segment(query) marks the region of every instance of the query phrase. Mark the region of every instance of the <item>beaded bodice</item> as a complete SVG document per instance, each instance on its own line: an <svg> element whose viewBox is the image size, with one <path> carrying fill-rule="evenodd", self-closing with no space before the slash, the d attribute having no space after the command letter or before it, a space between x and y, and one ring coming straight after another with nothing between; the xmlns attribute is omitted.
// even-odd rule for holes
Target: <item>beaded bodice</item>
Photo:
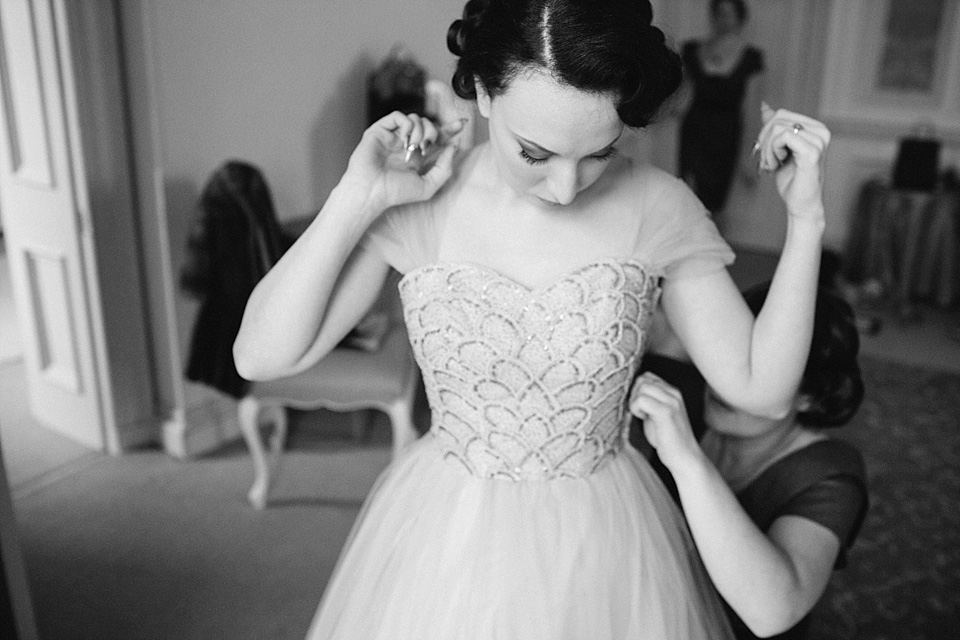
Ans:
<svg viewBox="0 0 960 640"><path fill-rule="evenodd" d="M431 431L446 458L461 462L473 475L518 480L585 476L596 470L623 447L626 418L626 399L644 342L647 324L659 293L658 280L638 262L609 259L588 264L545 287L531 290L483 266L465 263L438 263L412 270L399 282L410 342L422 371L432 415Z"/></svg>

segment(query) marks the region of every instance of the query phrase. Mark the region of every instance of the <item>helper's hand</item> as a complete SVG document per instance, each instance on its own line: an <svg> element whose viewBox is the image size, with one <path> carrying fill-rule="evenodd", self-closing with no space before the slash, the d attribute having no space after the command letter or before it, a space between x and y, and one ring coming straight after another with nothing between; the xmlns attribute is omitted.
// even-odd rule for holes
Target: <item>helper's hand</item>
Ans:
<svg viewBox="0 0 960 640"><path fill-rule="evenodd" d="M645 372L636 379L632 388L629 406L632 413L643 421L644 434L648 441L656 450L661 460L668 469L675 474L687 465L697 463L703 460L703 454L692 430L681 393L661 378L650 372Z"/></svg>

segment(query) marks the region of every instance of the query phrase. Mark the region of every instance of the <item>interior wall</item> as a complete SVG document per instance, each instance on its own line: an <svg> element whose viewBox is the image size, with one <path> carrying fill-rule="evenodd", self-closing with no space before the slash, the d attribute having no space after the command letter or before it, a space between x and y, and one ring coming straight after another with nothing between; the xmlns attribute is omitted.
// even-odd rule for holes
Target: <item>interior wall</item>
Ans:
<svg viewBox="0 0 960 640"><path fill-rule="evenodd" d="M447 25L459 16L462 0L365 0L361 2L229 0L181 0L177 2L152 2L152 8L165 173L173 180L200 185L219 164L230 157L252 161L264 170L274 193L279 215L283 218L307 214L317 209L335 184L364 128L364 85L366 72L400 42L435 76L449 77L454 57L446 52L445 37Z"/></svg>

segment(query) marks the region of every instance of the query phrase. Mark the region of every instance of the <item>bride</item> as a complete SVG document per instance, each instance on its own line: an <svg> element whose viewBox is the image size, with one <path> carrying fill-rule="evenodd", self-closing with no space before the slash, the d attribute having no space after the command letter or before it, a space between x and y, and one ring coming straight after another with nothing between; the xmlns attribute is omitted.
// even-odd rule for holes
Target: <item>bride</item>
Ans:
<svg viewBox="0 0 960 640"><path fill-rule="evenodd" d="M457 149L458 122L436 124L417 115L389 114L367 128L336 188L305 233L258 285L247 306L234 351L238 371L249 379L268 379L305 370L329 352L372 304L390 267L404 274L399 286L410 337L433 413L430 432L405 450L382 474L363 506L308 633L308 638L684 639L730 638L728 623L678 510L646 461L625 440L627 398L653 309L660 300L673 329L718 396L757 415L781 416L793 399L807 355L824 221L820 164L830 134L820 122L794 112L767 110L757 144L760 167L772 171L788 212L788 235L767 302L755 320L724 268L734 257L701 204L680 180L618 152L625 129L645 126L681 82L680 60L653 21L648 0L471 0L448 32L448 46L459 57L452 87L461 97L474 99L489 128L489 140L465 152Z"/></svg>

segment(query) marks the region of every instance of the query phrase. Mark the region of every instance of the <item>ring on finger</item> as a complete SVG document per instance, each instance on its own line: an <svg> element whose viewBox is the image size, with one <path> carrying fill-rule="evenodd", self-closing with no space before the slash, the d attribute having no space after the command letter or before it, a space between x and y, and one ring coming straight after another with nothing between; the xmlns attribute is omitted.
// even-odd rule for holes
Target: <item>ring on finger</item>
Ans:
<svg viewBox="0 0 960 640"><path fill-rule="evenodd" d="M798 123L794 123L792 129L792 130L795 135L800 133L804 128L802 124Z"/></svg>

